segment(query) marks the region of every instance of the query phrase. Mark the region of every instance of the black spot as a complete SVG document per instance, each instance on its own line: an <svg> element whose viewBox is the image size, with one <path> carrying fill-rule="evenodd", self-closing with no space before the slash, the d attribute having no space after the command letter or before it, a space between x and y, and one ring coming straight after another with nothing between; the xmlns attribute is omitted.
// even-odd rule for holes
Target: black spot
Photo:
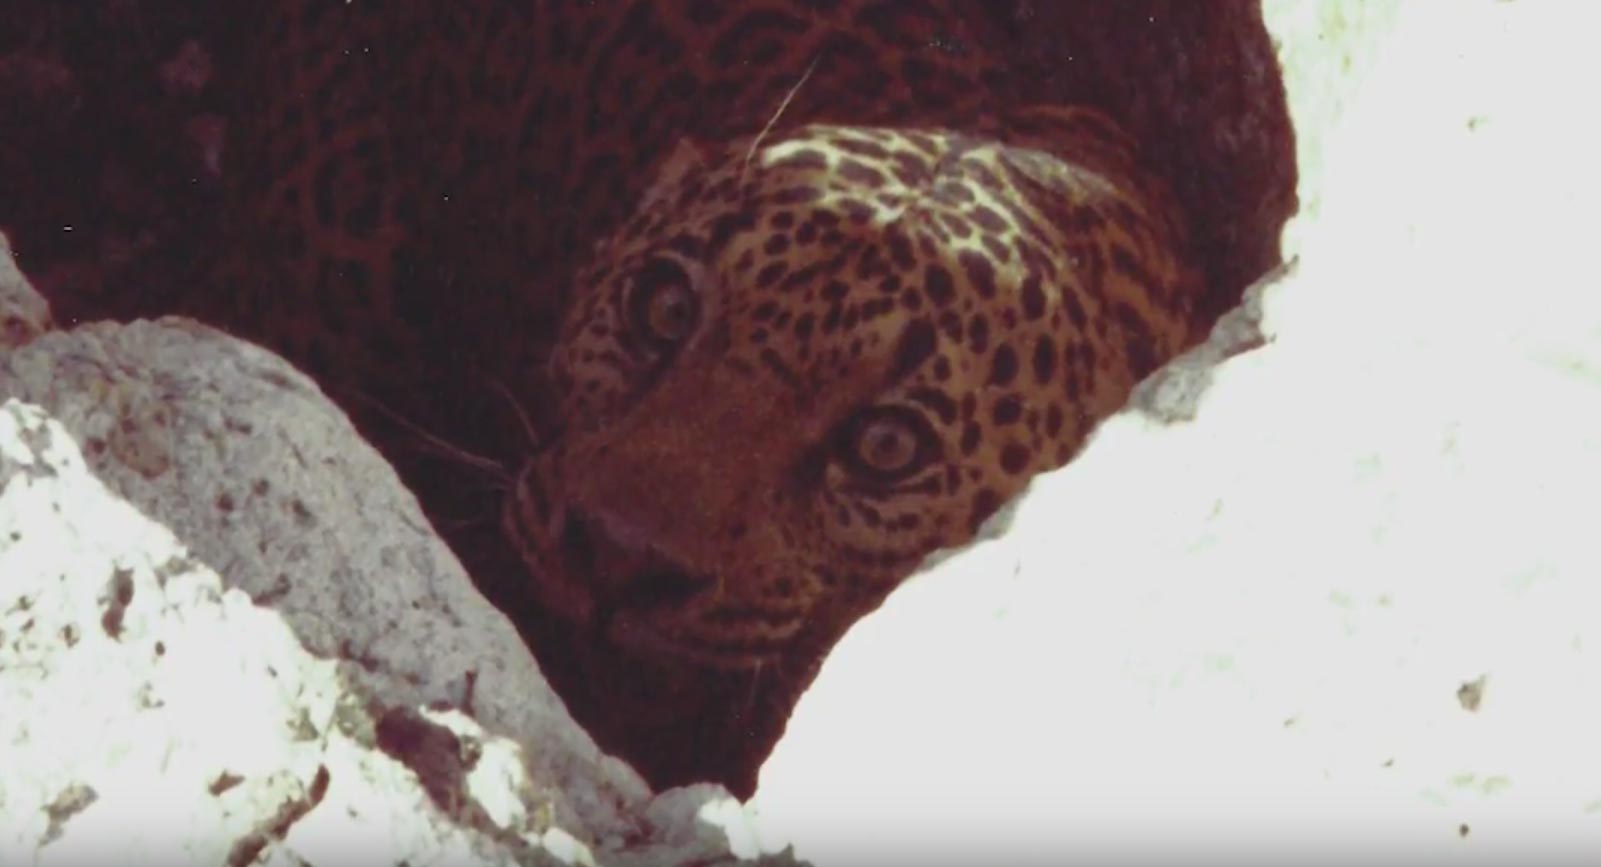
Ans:
<svg viewBox="0 0 1601 867"><path fill-rule="evenodd" d="M961 451L964 456L972 456L975 452L981 439L981 431L978 425L973 423L967 423L963 428L960 446Z"/></svg>
<svg viewBox="0 0 1601 867"><path fill-rule="evenodd" d="M983 298L993 298L996 294L995 276L993 267L989 261L981 255L971 251L964 251L959 254L959 259L970 282Z"/></svg>
<svg viewBox="0 0 1601 867"><path fill-rule="evenodd" d="M909 373L917 368L933 354L936 346L936 331L927 318L920 318L910 322L902 332L898 340L895 356L895 361L888 378L889 383L898 382Z"/></svg>
<svg viewBox="0 0 1601 867"><path fill-rule="evenodd" d="M925 270L925 291L932 302L938 306L944 306L950 303L955 297L954 283L950 272L941 266L934 264L929 264Z"/></svg>
<svg viewBox="0 0 1601 867"><path fill-rule="evenodd" d="M770 200L774 205L786 206L814 202L822 198L822 190L814 186L802 184L777 191L771 195Z"/></svg>
<svg viewBox="0 0 1601 867"><path fill-rule="evenodd" d="M1079 299L1076 291L1070 288L1062 292L1063 304L1074 327L1081 331L1085 329L1088 319L1086 312Z"/></svg>
<svg viewBox="0 0 1601 867"><path fill-rule="evenodd" d="M1033 456L1031 451L1023 445L1013 442L1006 445L1002 451L1000 461L1003 470L1011 475L1017 475L1023 473L1027 468Z"/></svg>
<svg viewBox="0 0 1601 867"><path fill-rule="evenodd" d="M1048 335L1042 335L1035 343L1033 355L1033 369L1035 381L1041 385L1049 383L1054 375L1057 358L1054 342Z"/></svg>
<svg viewBox="0 0 1601 867"><path fill-rule="evenodd" d="M1022 412L1022 405L1020 399L1014 395L1009 395L998 401L992 409L992 421L999 426L1004 426L1014 424L1020 419Z"/></svg>
<svg viewBox="0 0 1601 867"><path fill-rule="evenodd" d="M1001 386L1009 385L1015 380L1018 370L1018 360L1015 352L1010 345L1002 344L997 347L993 355L990 374L988 382L992 385Z"/></svg>
<svg viewBox="0 0 1601 867"><path fill-rule="evenodd" d="M816 262L790 272L779 282L779 290L788 293L804 287L810 287L818 274L833 271L838 267L836 262ZM810 298L812 293L808 292L806 297Z"/></svg>
<svg viewBox="0 0 1601 867"><path fill-rule="evenodd" d="M968 212L968 217L982 228L990 232L1001 232L1007 229L1007 224L1003 218L991 208L980 204Z"/></svg>
<svg viewBox="0 0 1601 867"><path fill-rule="evenodd" d="M1021 297L1024 315L1030 320L1037 320L1043 316L1046 304L1046 299L1041 287L1041 281L1037 274L1031 273L1025 280L1021 288Z"/></svg>
<svg viewBox="0 0 1601 867"><path fill-rule="evenodd" d="M878 189L884 185L886 180L883 174L877 170L861 162L850 159L844 159L836 170L839 177L847 181L874 189Z"/></svg>

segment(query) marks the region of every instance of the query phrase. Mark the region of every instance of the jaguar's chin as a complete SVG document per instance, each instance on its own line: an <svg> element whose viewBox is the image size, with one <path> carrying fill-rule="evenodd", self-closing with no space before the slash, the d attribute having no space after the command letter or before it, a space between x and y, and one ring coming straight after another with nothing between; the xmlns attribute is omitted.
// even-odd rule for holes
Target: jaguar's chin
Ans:
<svg viewBox="0 0 1601 867"><path fill-rule="evenodd" d="M648 610L621 609L611 613L607 620L606 637L614 645L635 654L657 659L668 659L700 668L732 672L750 672L774 665L785 655L778 649L755 651L745 648L730 648L705 646L689 642L675 636L667 620Z"/></svg>

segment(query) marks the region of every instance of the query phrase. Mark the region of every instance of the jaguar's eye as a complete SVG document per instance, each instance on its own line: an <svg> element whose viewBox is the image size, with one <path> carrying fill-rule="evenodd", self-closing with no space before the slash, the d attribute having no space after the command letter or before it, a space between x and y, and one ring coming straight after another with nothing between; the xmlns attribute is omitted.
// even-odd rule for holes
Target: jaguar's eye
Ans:
<svg viewBox="0 0 1601 867"><path fill-rule="evenodd" d="M937 452L938 440L922 415L906 407L878 406L863 412L849 422L841 446L845 465L854 472L881 481L895 481L908 477L927 465Z"/></svg>
<svg viewBox="0 0 1601 867"><path fill-rule="evenodd" d="M629 298L631 325L636 334L661 348L670 347L683 341L692 333L699 316L698 300L693 289L689 275L681 264L669 258L657 258L649 261L635 274Z"/></svg>

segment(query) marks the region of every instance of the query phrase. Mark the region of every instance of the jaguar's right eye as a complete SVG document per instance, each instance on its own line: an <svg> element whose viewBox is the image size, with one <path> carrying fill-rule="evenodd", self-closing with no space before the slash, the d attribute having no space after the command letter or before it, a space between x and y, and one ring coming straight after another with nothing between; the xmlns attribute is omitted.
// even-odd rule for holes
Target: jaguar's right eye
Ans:
<svg viewBox="0 0 1601 867"><path fill-rule="evenodd" d="M837 453L845 467L859 477L883 483L895 483L916 474L937 457L939 451L938 438L922 415L905 407L884 405L869 408L846 423L839 433Z"/></svg>
<svg viewBox="0 0 1601 867"><path fill-rule="evenodd" d="M664 257L650 260L634 275L629 296L630 327L637 336L658 349L671 349L686 340L693 332L699 320L699 301L689 274L681 263Z"/></svg>

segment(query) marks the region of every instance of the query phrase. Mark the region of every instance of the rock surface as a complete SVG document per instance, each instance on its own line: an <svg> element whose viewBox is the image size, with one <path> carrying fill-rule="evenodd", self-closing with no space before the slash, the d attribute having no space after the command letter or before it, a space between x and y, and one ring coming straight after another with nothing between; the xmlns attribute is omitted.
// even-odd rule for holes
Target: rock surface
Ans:
<svg viewBox="0 0 1601 867"><path fill-rule="evenodd" d="M1256 291L1257 326L1245 312L1221 327L1214 342L1166 370L1068 468L1037 480L1001 537L949 556L906 585L838 645L764 770L754 801L768 839L789 839L813 863L1293 863L1311 858L1380 863L1596 863L1601 860L1601 619L1601 557L1594 522L1601 505L1601 297L1589 258L1598 179L1592 112L1574 110L1599 74L1583 4L1269 2L1266 17L1280 47L1303 161L1302 213L1285 238L1300 262Z"/></svg>
<svg viewBox="0 0 1601 867"><path fill-rule="evenodd" d="M307 653L282 618L223 585L170 534L108 491L88 470L69 433L38 408L10 400L0 407L0 528L0 611L0 768L0 851L7 863L68 864L152 863L246 864L265 852L268 863L352 863L356 856L383 864L410 859L448 863L584 863L588 853L518 796L529 785L514 748L467 723L451 730L418 716L417 728L440 734L432 749L395 750L389 755L372 699L347 682L336 663ZM438 785L441 795L472 792L473 801L449 804L407 766L453 759L458 778Z"/></svg>
<svg viewBox="0 0 1601 867"><path fill-rule="evenodd" d="M0 861L73 864L132 859L174 863L349 863L351 851L380 863L720 863L755 848L737 805L712 786L653 797L631 769L603 755L566 714L507 621L480 597L389 468L308 380L268 353L183 320L87 325L68 332L41 331L49 316L20 280L6 282L5 307L39 334L0 356L0 652Z"/></svg>

